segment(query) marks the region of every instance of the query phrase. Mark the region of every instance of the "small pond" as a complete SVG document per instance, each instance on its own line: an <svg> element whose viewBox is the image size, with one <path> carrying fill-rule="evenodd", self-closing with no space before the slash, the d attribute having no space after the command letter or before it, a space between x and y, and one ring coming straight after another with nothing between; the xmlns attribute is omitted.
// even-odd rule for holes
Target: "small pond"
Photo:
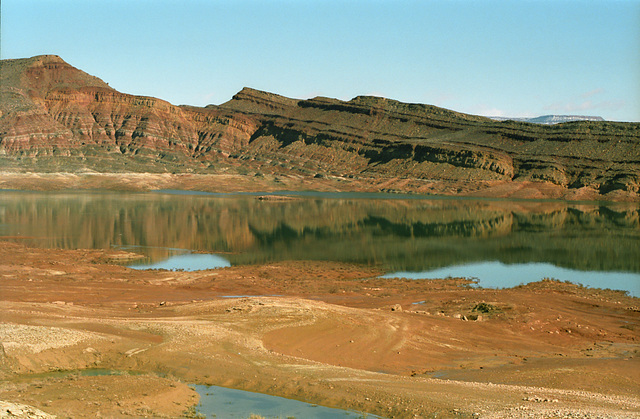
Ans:
<svg viewBox="0 0 640 419"><path fill-rule="evenodd" d="M607 288L627 291L631 296L640 297L640 274L621 272L598 272L582 271L558 267L547 263L505 264L498 262L485 262L462 265L457 265L431 270L416 272L406 272L401 271L387 274L381 277L386 278L432 279L447 278L465 278L475 280L477 286L485 288L507 288L538 281L545 278L555 279L594 288L603 288L605 283Z"/></svg>
<svg viewBox="0 0 640 419"><path fill-rule="evenodd" d="M226 259L220 256L212 254L199 254L188 253L170 256L168 259L153 262L129 264L128 267L135 269L162 269L178 271L193 271L222 268L231 266L230 262Z"/></svg>
<svg viewBox="0 0 640 419"><path fill-rule="evenodd" d="M323 419L346 418L379 418L379 416L369 414L326 407L285 398L214 386L197 385L193 386L200 396L200 403L197 407L197 412L203 414L208 418L234 418L245 419L254 414L266 418L296 418Z"/></svg>

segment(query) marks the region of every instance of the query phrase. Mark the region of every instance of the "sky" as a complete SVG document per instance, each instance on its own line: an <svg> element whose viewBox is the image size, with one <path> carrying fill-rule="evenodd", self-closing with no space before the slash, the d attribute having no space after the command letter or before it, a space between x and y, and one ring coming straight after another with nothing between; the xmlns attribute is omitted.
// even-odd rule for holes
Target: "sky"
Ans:
<svg viewBox="0 0 640 419"><path fill-rule="evenodd" d="M556 114L593 115L616 121L640 121L640 0L421 0L19 0L1 0L1 59L24 58L42 54L56 54L77 68L98 77L123 93L158 97L173 103L199 106L224 103L245 86L299 99L323 96L347 100L359 95L381 96L406 102L430 104L470 114L517 117Z"/></svg>

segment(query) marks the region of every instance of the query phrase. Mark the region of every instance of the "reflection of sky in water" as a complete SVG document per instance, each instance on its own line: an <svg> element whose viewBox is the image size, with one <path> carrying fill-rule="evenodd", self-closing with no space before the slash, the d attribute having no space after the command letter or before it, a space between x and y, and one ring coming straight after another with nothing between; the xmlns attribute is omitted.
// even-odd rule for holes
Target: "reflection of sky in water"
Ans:
<svg viewBox="0 0 640 419"><path fill-rule="evenodd" d="M212 386L195 385L195 389L200 394L200 403L197 407L197 411L210 417L227 418L246 418L255 413L266 418L287 418L291 417L317 419L352 418L362 418L364 414L343 410L315 405L299 401L263 394ZM380 418L368 413L365 417Z"/></svg>
<svg viewBox="0 0 640 419"><path fill-rule="evenodd" d="M160 269L175 270L194 271L227 267L231 266L230 262L221 256L209 254L183 254L169 257L168 259L158 262L150 264L139 264L129 265L130 268L137 269Z"/></svg>
<svg viewBox="0 0 640 419"><path fill-rule="evenodd" d="M477 279L479 286L486 288L508 288L527 283L538 281L544 278L551 278L583 285L593 288L606 288L628 291L633 297L640 297L640 273L581 271L559 267L546 263L504 264L499 262L483 262L464 265L451 266L434 270L417 272L394 272L381 276L384 278L435 279L451 277L459 277ZM189 254L174 255L165 260L150 264L137 264L128 266L135 269L159 269L193 271L221 268L231 266L230 262L221 256L209 254Z"/></svg>
<svg viewBox="0 0 640 419"><path fill-rule="evenodd" d="M551 278L583 285L594 288L607 288L628 291L632 296L640 297L640 273L581 271L558 267L545 263L512 264L506 265L499 262L484 262L471 264L447 267L429 271L417 272L396 272L384 275L383 278L394 278L401 277L413 279L434 279L450 277L478 278L478 285L485 288L508 288L527 283L538 281L544 278Z"/></svg>

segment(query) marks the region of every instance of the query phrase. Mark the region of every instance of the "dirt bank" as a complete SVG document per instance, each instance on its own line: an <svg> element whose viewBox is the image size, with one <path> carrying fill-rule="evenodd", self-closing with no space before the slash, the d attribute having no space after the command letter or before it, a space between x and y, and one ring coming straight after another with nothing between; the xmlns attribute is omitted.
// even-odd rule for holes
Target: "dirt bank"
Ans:
<svg viewBox="0 0 640 419"><path fill-rule="evenodd" d="M351 178L335 176L325 176L321 178L314 178L296 175L266 175L258 177L233 174L103 173L92 172L82 173L43 173L1 172L0 177L0 189L33 190L37 191L90 190L145 191L164 189L226 193L243 192L303 191L340 192L377 192L474 197L526 199L556 199L578 201L597 201L638 202L638 196L633 193L616 190L603 195L595 189L586 187L574 189L568 189L550 182L512 181L485 181L410 179L394 177Z"/></svg>
<svg viewBox="0 0 640 419"><path fill-rule="evenodd" d="M186 416L197 398L185 383L220 385L305 400L328 406L354 409L390 417L539 417L571 415L625 417L640 417L640 331L640 300L614 291L595 290L548 280L504 291L469 288L466 280L424 280L378 279L375 267L319 262L291 262L196 272L136 271L113 263L134 255L96 250L43 250L5 241L0 243L0 374L0 400L27 405L63 417L126 416ZM77 372L92 369L120 372L116 374L88 376ZM230 295L251 297L223 298Z"/></svg>

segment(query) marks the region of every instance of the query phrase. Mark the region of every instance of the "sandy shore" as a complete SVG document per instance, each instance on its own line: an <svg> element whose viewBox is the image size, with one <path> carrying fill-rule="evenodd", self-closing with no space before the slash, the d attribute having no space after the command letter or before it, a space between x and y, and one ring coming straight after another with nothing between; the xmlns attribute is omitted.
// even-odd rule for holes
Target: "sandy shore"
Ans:
<svg viewBox="0 0 640 419"><path fill-rule="evenodd" d="M468 287L465 280L424 280L378 279L379 271L371 267L323 262L290 262L195 272L137 271L115 264L133 254L95 250L43 250L0 241L0 375L0 400L25 405L59 417L172 417L188 415L198 396L187 383L211 384L255 391L391 417L640 417L640 300L617 292L591 289L547 280L507 290L485 290ZM119 371L114 375L84 375L79 372L89 369ZM222 298L231 295L252 297Z"/></svg>
<svg viewBox="0 0 640 419"><path fill-rule="evenodd" d="M98 173L89 171L81 173L68 173L0 172L0 189L32 190L36 191L93 190L144 191L167 189L190 191L215 192L229 193L234 192L316 191L327 192L378 192L471 197L526 199L556 199L576 201L640 202L638 194L617 190L602 196L597 190L590 188L569 189L547 182L513 181L453 181L441 180L370 177L349 178L334 176L327 176L320 179L294 175L265 175L261 177L249 176L227 173L211 174Z"/></svg>

